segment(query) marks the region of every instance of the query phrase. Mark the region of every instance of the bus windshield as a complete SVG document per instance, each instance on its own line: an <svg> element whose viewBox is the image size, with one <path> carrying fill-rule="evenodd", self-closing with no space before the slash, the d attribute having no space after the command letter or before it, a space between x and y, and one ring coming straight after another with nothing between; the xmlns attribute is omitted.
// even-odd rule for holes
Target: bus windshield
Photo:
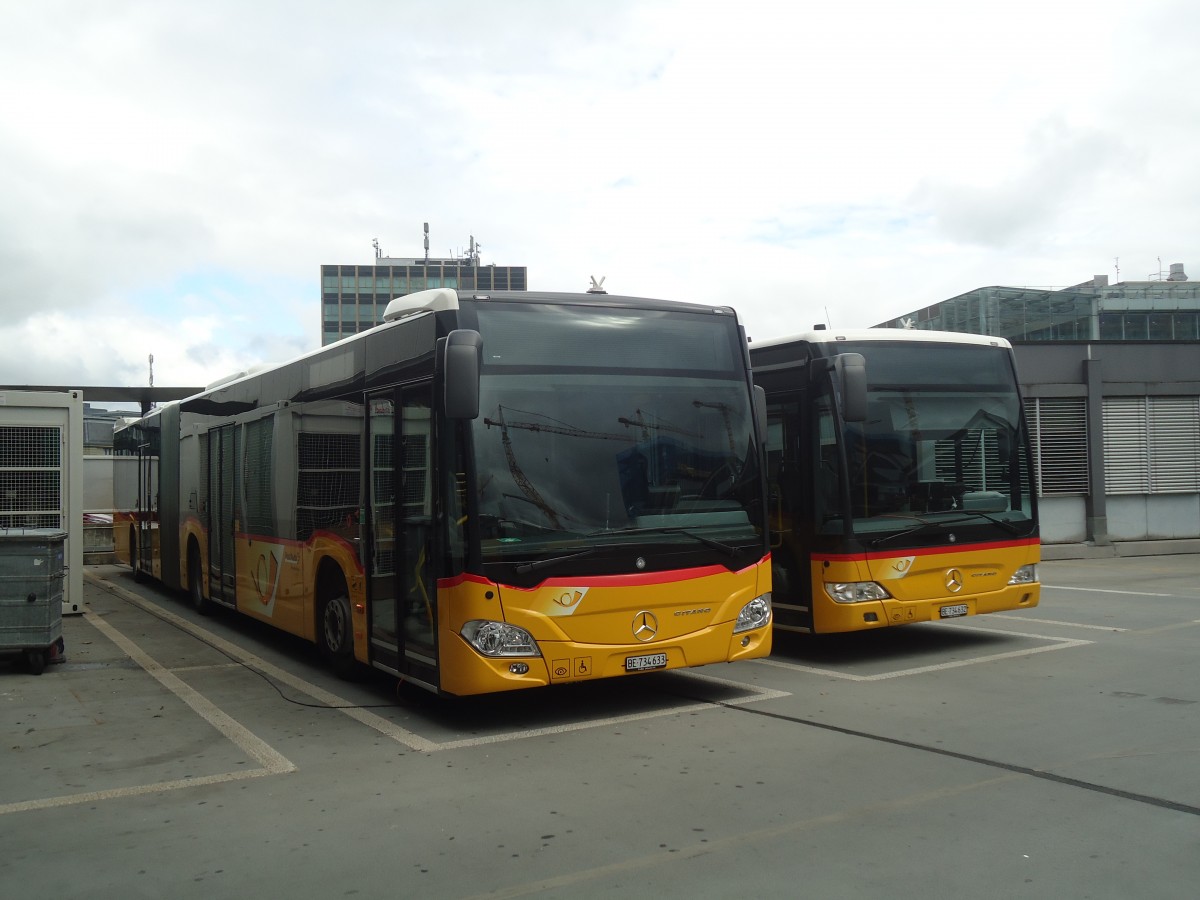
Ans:
<svg viewBox="0 0 1200 900"><path fill-rule="evenodd" d="M668 565L723 563L731 568L762 556L764 538L761 487L748 386L741 367L738 329L732 317L615 308L605 311L512 305L501 311L490 308L478 312L484 359L479 417L472 423L483 562L514 564L517 574L554 565L584 551L593 570L606 550L654 545L679 550Z"/></svg>
<svg viewBox="0 0 1200 900"><path fill-rule="evenodd" d="M867 416L864 422L849 422L838 436L828 395L818 404L819 465L816 469L817 528L821 534L843 534L846 529L846 502L852 531L869 547L936 542L949 530L967 537L1029 536L1034 528L1030 473L1018 389L1007 350L948 344L883 345L869 347ZM840 468L839 437L844 446L845 492Z"/></svg>

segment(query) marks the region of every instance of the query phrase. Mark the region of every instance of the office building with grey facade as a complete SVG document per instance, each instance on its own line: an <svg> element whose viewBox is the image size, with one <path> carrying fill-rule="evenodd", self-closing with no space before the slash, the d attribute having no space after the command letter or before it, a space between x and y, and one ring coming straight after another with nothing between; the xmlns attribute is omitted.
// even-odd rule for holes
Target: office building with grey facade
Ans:
<svg viewBox="0 0 1200 900"><path fill-rule="evenodd" d="M373 264L328 264L320 266L323 346L372 327L382 322L386 306L392 299L425 289L442 287L470 291L528 290L526 266L481 265L476 252L460 259L396 258L377 256Z"/></svg>

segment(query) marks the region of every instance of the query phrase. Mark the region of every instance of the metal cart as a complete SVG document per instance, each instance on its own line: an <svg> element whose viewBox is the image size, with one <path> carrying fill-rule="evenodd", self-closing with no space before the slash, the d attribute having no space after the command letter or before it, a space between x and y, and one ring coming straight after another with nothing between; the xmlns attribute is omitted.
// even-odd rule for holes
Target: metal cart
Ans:
<svg viewBox="0 0 1200 900"><path fill-rule="evenodd" d="M40 675L62 635L62 602L65 574L65 532L45 529L0 529L0 654L14 652L24 655L31 673Z"/></svg>

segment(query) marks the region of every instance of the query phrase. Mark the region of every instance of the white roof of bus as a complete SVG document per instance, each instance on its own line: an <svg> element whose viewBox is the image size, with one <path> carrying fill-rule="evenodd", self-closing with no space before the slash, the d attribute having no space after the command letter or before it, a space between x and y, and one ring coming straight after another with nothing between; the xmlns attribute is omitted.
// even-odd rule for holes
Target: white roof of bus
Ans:
<svg viewBox="0 0 1200 900"><path fill-rule="evenodd" d="M917 343L951 343L1011 348L1010 341L1000 337L962 333L916 329L880 328L860 329L816 330L757 341L750 341L750 349L780 346L792 343L803 342L818 344L830 344L853 341L858 342L883 341Z"/></svg>
<svg viewBox="0 0 1200 900"><path fill-rule="evenodd" d="M416 292L392 299L385 309L383 320L387 322L423 311L456 310L459 306L457 290L445 288L434 288Z"/></svg>

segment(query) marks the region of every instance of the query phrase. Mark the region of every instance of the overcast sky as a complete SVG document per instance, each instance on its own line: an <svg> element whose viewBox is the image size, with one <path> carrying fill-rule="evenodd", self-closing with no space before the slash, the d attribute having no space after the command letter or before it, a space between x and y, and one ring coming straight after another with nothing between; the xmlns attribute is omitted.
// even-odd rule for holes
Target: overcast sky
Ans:
<svg viewBox="0 0 1200 900"><path fill-rule="evenodd" d="M1143 281L1175 261L1200 278L1200 5L1192 0L1009 0L1000 4L967 0L730 0L542 0L409 2L0 0L0 384L146 385L153 353L155 385L201 385L250 364L283 361L320 346L320 264L371 263L375 238L388 257L423 256L422 222L430 223L431 256L461 255L474 235L485 263L528 266L530 289L582 291L596 275L610 292L733 305L755 339L803 330L822 320L841 327L869 326L983 285L1071 286L1098 274Z"/></svg>

